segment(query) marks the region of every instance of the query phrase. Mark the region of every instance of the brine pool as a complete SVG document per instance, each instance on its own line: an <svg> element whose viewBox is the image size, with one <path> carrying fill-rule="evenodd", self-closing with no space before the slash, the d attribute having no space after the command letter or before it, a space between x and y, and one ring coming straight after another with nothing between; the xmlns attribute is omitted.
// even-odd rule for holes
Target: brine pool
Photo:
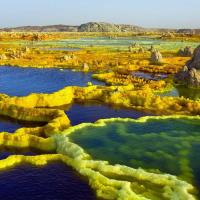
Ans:
<svg viewBox="0 0 200 200"><path fill-rule="evenodd" d="M142 168L151 172L158 173L167 173L178 176L181 179L191 183L196 186L197 189L200 193L200 118L180 117L152 117L143 120L139 120L111 119L104 120L103 123L98 122L94 124L93 123L89 123L79 128L74 129L69 136L70 140L71 141L80 146L96 160L106 160L113 164L120 164L136 168Z"/></svg>
<svg viewBox="0 0 200 200"><path fill-rule="evenodd" d="M12 199L21 200L31 199L33 200L42 199L55 200L71 199L84 200L95 199L94 193L92 192L87 183L70 168L61 163L53 163L43 167L35 167L28 165L19 166L15 168L0 172L0 196L4 197L3 200L8 200ZM34 92L35 93L52 93L66 86L78 85L79 86L86 86L88 82L99 85L104 85L104 83L93 79L92 80L91 73L74 72L70 70L48 69L26 68L3 66L0 69L0 93L5 93L12 96L24 96ZM89 105L74 104L65 111L71 121L72 125L75 125L84 122L93 122L99 119L104 118L121 117L138 118L142 116L148 115L148 113L125 109L114 108L104 105L95 104ZM21 127L40 126L37 124L29 124L20 122L6 118L0 118L0 131L14 132L17 129ZM4 159L10 155L28 155L28 156L41 154L43 152L38 152L32 149L26 149L22 151L16 151L8 149L0 149L0 159Z"/></svg>
<svg viewBox="0 0 200 200"><path fill-rule="evenodd" d="M194 121L174 120L170 120L150 121L146 124L110 123L108 126L97 129L92 127L83 129L79 134L73 134L71 138L88 152L96 159L108 160L112 163L116 163L125 164L134 167L142 167L153 172L159 170L163 172L177 175L186 180L194 181L195 185L199 185L200 172L199 171L199 154L200 150L199 135L199 123ZM13 169L9 169L0 173L0 196L4 196L4 200L15 199L23 200L27 199L40 199L57 200L65 199L66 196L75 199L95 199L94 195L87 183L70 168L59 162L55 162L43 167L35 167L28 165L19 166ZM12 96L24 96L34 92L37 93L52 93L66 86L70 86L74 85L81 86L86 86L88 82L99 85L104 85L104 83L96 80L91 77L92 73L75 72L71 70L25 68L2 66L0 69L0 93L5 93ZM66 109L66 113L71 121L72 125L76 125L85 122L94 122L99 119L114 118L129 118L136 119L143 116L149 116L149 113L126 109L110 107L106 105L94 104L74 104ZM39 124L24 123L4 118L0 118L0 131L14 132L18 127L24 127L39 126ZM0 149L0 159L4 159L10 155L37 155L43 153L30 149L26 149L20 152L7 149ZM184 159L189 159L189 166L192 170L192 175L190 177L184 170ZM185 150L187 154L185 158L183 150ZM190 136L187 134L190 130ZM31 192L32 196L28 196Z"/></svg>
<svg viewBox="0 0 200 200"><path fill-rule="evenodd" d="M115 50L128 50L128 46L133 45L131 44L137 43L144 47L145 48L149 48L152 44L156 49L165 50L174 50L178 51L181 48L183 48L187 46L192 46L190 47L195 48L197 47L199 43L198 42L180 41L170 41L158 39L147 37L134 37L126 38L120 37L116 38L104 37L99 37L91 38L93 37L90 38L66 39L54 41L35 41L34 43L25 41L21 41L20 40L20 44L23 44L27 46L44 47L46 48L47 46L53 50L74 51L79 50L79 48L86 48L92 46L96 46L99 48L101 47L106 48L104 47L109 48ZM14 45L19 43L19 42L0 42L0 44L10 44Z"/></svg>
<svg viewBox="0 0 200 200"><path fill-rule="evenodd" d="M89 129L88 134L85 134L85 129L80 133L80 138L73 134L71 139L75 141L83 147L95 158L110 160L111 163L120 163L135 167L142 167L151 171L157 171L166 172L178 175L182 178L191 181L193 180L195 185L200 186L199 157L200 148L199 139L199 124L188 125L181 121L166 120L168 121L149 122L143 126L137 124L129 124L111 123L107 128L103 127L97 130L93 128ZM44 167L35 167L28 165L21 165L15 168L0 172L0 195L5 200L9 200L13 199L18 200L37 200L41 199L48 200L56 200L71 199L76 200L95 199L95 195L84 180L70 168L59 162L54 162ZM0 69L0 93L5 93L12 96L24 96L33 93L52 93L66 86L86 86L88 82L99 85L104 85L104 83L91 78L91 73L74 72L70 70L23 68L3 66ZM152 44L158 49L173 50L177 50L186 46L196 47L199 44L195 42L172 42L146 38L114 38L101 37L97 38L85 38L57 41L35 42L29 45L43 48L47 46L53 51L74 51L91 46L105 47L113 49L128 50L128 46L137 43L145 48L149 48ZM73 104L66 112L73 126L83 122L95 122L97 119L118 117L135 119L151 114L132 110L115 108L104 105L92 104L88 105ZM14 132L17 128L32 125L4 118L0 118L0 131ZM10 155L16 154L27 155L37 155L41 153L31 149L27 149L20 152L7 149L0 149L0 159L3 159ZM177 88L172 91L162 94L168 96L188 96L188 91L183 88L183 90ZM184 158L190 163L185 169L192 168L192 174L188 174L184 172ZM195 99L199 97L196 90L189 95L189 98ZM187 135L192 131L191 138ZM92 130L96 134L90 134ZM115 148L110 148L113 144ZM182 149L186 151L181 152Z"/></svg>

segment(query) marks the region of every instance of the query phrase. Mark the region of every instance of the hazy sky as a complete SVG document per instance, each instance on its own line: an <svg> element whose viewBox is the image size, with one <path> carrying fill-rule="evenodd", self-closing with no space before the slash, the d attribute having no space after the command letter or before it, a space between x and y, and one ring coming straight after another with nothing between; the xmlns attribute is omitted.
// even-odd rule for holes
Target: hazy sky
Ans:
<svg viewBox="0 0 200 200"><path fill-rule="evenodd" d="M134 24L146 27L155 27L188 28L200 28L200 0L0 0L0 27L7 27L27 25L40 25L63 24L78 25L82 23L93 21L99 21L119 23Z"/></svg>

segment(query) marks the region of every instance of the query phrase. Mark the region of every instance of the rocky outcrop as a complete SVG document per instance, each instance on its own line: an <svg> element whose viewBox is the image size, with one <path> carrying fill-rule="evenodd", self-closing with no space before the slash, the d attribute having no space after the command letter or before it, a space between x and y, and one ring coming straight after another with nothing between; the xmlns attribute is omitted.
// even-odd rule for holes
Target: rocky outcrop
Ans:
<svg viewBox="0 0 200 200"><path fill-rule="evenodd" d="M187 46L188 47L183 48L185 49L180 49L178 52L178 56L182 56L189 57L193 55L193 49L192 48Z"/></svg>
<svg viewBox="0 0 200 200"><path fill-rule="evenodd" d="M196 70L195 68L192 68L190 71L187 66L183 66L185 67L175 75L175 82L186 85L186 86L191 87L200 87L200 70Z"/></svg>
<svg viewBox="0 0 200 200"><path fill-rule="evenodd" d="M162 62L162 54L158 51L156 50L152 52L151 55L151 59L150 60L152 64L161 64Z"/></svg>
<svg viewBox="0 0 200 200"><path fill-rule="evenodd" d="M181 29L177 30L177 33L185 34L192 35L196 34L200 34L200 29Z"/></svg>
<svg viewBox="0 0 200 200"><path fill-rule="evenodd" d="M187 62L186 65L189 69L196 68L194 69L200 70L200 45L194 50L194 54L192 58L192 59Z"/></svg>
<svg viewBox="0 0 200 200"><path fill-rule="evenodd" d="M78 27L79 32L120 32L120 30L117 26L113 25L115 24L103 23L90 22L85 24L80 25L79 29Z"/></svg>
<svg viewBox="0 0 200 200"><path fill-rule="evenodd" d="M142 28L137 26L131 25L122 25L124 24L120 25L114 24L102 22L99 23L95 22L88 22L90 23L83 24L79 26L78 31L81 32L129 32L138 31L142 30Z"/></svg>
<svg viewBox="0 0 200 200"><path fill-rule="evenodd" d="M195 50L192 59L188 61L181 71L178 72L175 76L175 82L186 85L186 86L191 87L199 88L200 86L200 46L198 46Z"/></svg>

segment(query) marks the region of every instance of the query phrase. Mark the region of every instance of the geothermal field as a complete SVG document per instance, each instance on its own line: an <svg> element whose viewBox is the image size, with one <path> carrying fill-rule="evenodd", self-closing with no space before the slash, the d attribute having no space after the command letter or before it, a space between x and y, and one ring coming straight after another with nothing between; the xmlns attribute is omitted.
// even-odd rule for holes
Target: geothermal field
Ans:
<svg viewBox="0 0 200 200"><path fill-rule="evenodd" d="M200 35L187 33L147 31L139 32L47 32L4 32L0 32L0 146L0 195L6 200L14 199L19 200L26 199L37 200L42 199L55 200L70 199L85 200L94 199L147 200L188 200L199 199L200 185L200 50Z"/></svg>

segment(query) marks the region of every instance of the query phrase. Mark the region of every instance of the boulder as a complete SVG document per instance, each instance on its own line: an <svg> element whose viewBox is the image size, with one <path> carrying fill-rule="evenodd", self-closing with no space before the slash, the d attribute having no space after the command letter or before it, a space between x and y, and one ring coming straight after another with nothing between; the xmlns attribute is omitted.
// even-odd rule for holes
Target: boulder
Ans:
<svg viewBox="0 0 200 200"><path fill-rule="evenodd" d="M187 46L188 47L183 48L185 49L180 49L178 52L178 56L183 56L188 57L193 55L193 49L192 48Z"/></svg>
<svg viewBox="0 0 200 200"><path fill-rule="evenodd" d="M151 55L151 59L150 60L152 64L161 64L162 62L162 58L163 60L162 55L159 51L156 50L152 52Z"/></svg>
<svg viewBox="0 0 200 200"><path fill-rule="evenodd" d="M200 87L200 70L196 70L195 68L192 68L189 72L188 74L187 85L194 87Z"/></svg>
<svg viewBox="0 0 200 200"><path fill-rule="evenodd" d="M194 51L192 59L187 62L186 64L189 69L196 68L194 69L200 70L200 44Z"/></svg>
<svg viewBox="0 0 200 200"><path fill-rule="evenodd" d="M174 78L175 82L186 85L187 87L191 87L198 88L200 87L200 46L198 46L195 50L192 59L187 62L186 65L187 66L184 66L182 70L181 70L176 74Z"/></svg>

